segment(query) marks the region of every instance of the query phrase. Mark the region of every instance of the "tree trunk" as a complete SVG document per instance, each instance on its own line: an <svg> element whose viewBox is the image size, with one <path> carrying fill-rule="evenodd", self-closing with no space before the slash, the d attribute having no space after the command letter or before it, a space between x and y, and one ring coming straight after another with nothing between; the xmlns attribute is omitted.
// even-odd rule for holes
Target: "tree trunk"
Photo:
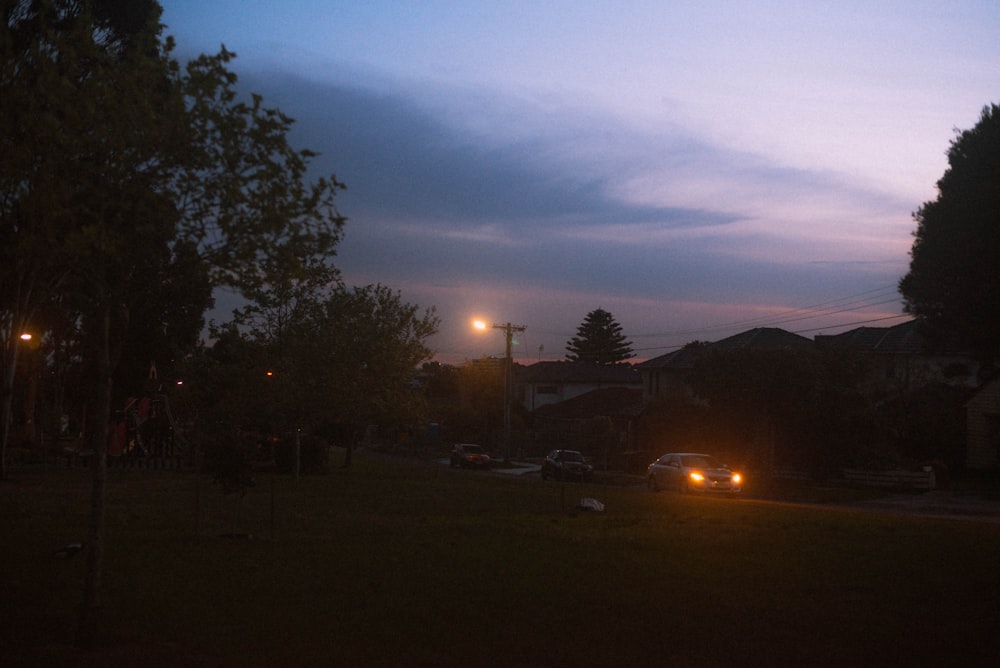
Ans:
<svg viewBox="0 0 1000 668"><path fill-rule="evenodd" d="M352 463L352 455L354 439L353 435L348 441L346 446L345 455L342 465L342 468L349 468Z"/></svg>
<svg viewBox="0 0 1000 668"><path fill-rule="evenodd" d="M300 477L301 469L301 429L297 426L295 426L293 461L293 476L297 481Z"/></svg>
<svg viewBox="0 0 1000 668"><path fill-rule="evenodd" d="M4 359L2 384L0 391L2 406L2 434L0 442L0 480L7 480L8 476L7 461L7 449L12 418L12 403L14 376L18 356L16 339L11 331L10 342L4 342Z"/></svg>
<svg viewBox="0 0 1000 668"><path fill-rule="evenodd" d="M13 389L21 342L20 337L25 325L24 319L12 316L10 320L10 330L6 332L7 340L3 342L3 350L4 358L2 362L3 376L0 387L0 402L2 414L0 418L2 422L0 437L0 481L8 479L7 453L12 416L13 404Z"/></svg>
<svg viewBox="0 0 1000 668"><path fill-rule="evenodd" d="M101 316L101 337L97 358L97 374L98 378L95 407L95 428L93 436L93 477L91 499L91 517L88 542L86 571L77 638L77 645L83 647L93 647L98 644L101 634L102 577L104 561L107 483L107 449L112 387L111 366L111 316L110 307L105 307Z"/></svg>

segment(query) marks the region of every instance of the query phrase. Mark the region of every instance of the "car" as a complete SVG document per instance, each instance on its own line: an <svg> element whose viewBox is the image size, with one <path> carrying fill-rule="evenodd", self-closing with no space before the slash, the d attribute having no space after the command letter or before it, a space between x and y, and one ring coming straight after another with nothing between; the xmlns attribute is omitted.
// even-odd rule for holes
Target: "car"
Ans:
<svg viewBox="0 0 1000 668"><path fill-rule="evenodd" d="M482 446L476 444L462 443L455 444L450 454L450 465L454 468L472 468L491 469L491 459Z"/></svg>
<svg viewBox="0 0 1000 668"><path fill-rule="evenodd" d="M578 451L561 449L557 449L550 452L542 463L541 476L544 481L551 477L557 480L571 480L588 481L593 479L593 466L586 461L583 455Z"/></svg>
<svg viewBox="0 0 1000 668"><path fill-rule="evenodd" d="M712 492L737 493L741 491L744 476L734 471L711 455L698 453L669 453L663 455L647 467L647 481L650 490L675 489L685 492L701 491Z"/></svg>

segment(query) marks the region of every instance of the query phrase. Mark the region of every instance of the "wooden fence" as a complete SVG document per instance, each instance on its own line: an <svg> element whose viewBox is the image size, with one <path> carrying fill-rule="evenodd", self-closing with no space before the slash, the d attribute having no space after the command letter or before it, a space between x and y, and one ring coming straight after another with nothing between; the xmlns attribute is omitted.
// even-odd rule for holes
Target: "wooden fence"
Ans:
<svg viewBox="0 0 1000 668"><path fill-rule="evenodd" d="M925 470L918 471L898 470L878 470L844 469L842 472L845 480L855 485L920 490L930 490L936 488L935 472L928 466Z"/></svg>

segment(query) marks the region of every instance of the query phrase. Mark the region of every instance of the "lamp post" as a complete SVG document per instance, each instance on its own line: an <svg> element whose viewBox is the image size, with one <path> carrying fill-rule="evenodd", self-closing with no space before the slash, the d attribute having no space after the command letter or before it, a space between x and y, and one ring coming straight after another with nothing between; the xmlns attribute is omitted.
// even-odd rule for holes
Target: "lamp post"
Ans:
<svg viewBox="0 0 1000 668"><path fill-rule="evenodd" d="M10 322L6 332L0 329L3 335L3 359L0 366L3 370L3 377L0 381L0 400L2 417L0 417L0 457L0 480L6 480L8 476L6 457L12 418L12 408L13 389L19 349L18 340L27 343L32 339L32 335L26 332L19 335L15 338L16 327L14 322Z"/></svg>
<svg viewBox="0 0 1000 668"><path fill-rule="evenodd" d="M514 334L525 331L527 326L519 325L514 325L509 322L505 324L493 324L491 328L503 330L505 335L504 382L504 410L503 414L504 442L504 459L509 462L511 457L511 405L513 394L513 374L512 347ZM481 321L475 321L474 326L478 329L486 329L486 324Z"/></svg>

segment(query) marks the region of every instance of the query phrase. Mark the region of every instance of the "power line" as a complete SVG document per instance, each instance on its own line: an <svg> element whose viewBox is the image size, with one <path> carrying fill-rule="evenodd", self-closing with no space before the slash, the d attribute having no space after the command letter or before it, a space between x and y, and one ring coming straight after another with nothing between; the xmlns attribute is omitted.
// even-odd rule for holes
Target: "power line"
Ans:
<svg viewBox="0 0 1000 668"><path fill-rule="evenodd" d="M862 321L858 321L836 325L795 331L794 333L800 334L805 333L830 329L834 329L846 326L853 326L875 322L877 322L902 318L911 318L910 314L899 314L901 315L889 316Z"/></svg>
<svg viewBox="0 0 1000 668"><path fill-rule="evenodd" d="M808 329L796 330L791 333L800 334L823 330L838 329L844 327L850 327L874 322L878 322L903 318L910 318L910 314L902 314L898 315L849 322ZM638 352L660 350L678 349L683 347L688 344L676 344L643 348L634 348L633 351Z"/></svg>
<svg viewBox="0 0 1000 668"><path fill-rule="evenodd" d="M850 312L896 302L897 298L889 299L881 299L889 294L896 292L896 285L876 288L852 295L822 302L809 306L790 309L767 316L733 321L696 329L678 330L633 336L632 338L659 336L677 336L691 334L702 334L735 329L741 327L764 327ZM906 314L902 314L798 330L793 333L804 333L853 326L875 322L911 317ZM687 344L674 344L674 345L634 348L634 352L677 349Z"/></svg>
<svg viewBox="0 0 1000 668"><path fill-rule="evenodd" d="M630 339L658 337L672 337L688 335L703 335L709 333L731 330L743 327L748 328L767 327L857 311L867 308L899 302L897 285L890 285L875 288L858 293L817 303L812 305L787 309L765 316L736 320L698 328L630 335ZM911 317L907 314L894 315L799 330L792 332L797 334L855 326L876 322ZM633 352L641 352L682 348L685 343L641 348L633 348ZM557 332L542 332L552 334L561 334ZM890 295L895 295L890 299L884 299Z"/></svg>
<svg viewBox="0 0 1000 668"><path fill-rule="evenodd" d="M891 303L896 300L892 299L875 302L870 300L887 296L889 289L895 294L896 286L884 286L856 294L831 300L809 306L794 308L764 316L727 322L701 328L641 334L633 338L686 335L731 329L737 327L761 327L818 317Z"/></svg>

